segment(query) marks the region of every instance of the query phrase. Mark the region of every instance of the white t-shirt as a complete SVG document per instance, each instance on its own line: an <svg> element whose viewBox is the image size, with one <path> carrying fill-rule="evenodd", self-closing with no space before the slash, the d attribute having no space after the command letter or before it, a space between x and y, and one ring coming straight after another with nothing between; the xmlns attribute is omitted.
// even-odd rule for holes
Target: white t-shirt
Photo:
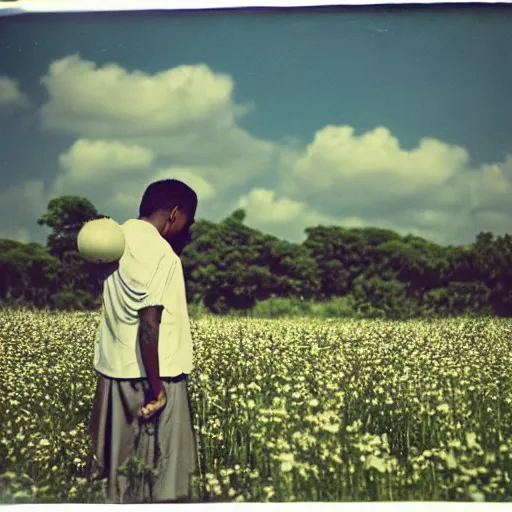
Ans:
<svg viewBox="0 0 512 512"><path fill-rule="evenodd" d="M179 258L153 225L146 221L131 218L121 226L126 240L125 251L119 262L119 268L105 280L103 290L103 314L95 347L94 367L100 373L111 378L145 378L146 374L140 351L138 336L139 325L138 310L150 306L163 306L158 343L160 377L174 377L183 373L188 374L192 371L192 342L186 298L185 284L182 266Z"/></svg>

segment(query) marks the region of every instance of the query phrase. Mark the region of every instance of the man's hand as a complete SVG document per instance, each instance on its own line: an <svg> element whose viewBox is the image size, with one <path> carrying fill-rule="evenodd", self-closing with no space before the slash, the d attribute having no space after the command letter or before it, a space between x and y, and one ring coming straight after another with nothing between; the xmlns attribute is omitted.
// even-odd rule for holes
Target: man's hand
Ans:
<svg viewBox="0 0 512 512"><path fill-rule="evenodd" d="M159 394L156 400L149 401L141 408L139 413L140 417L144 420L148 420L152 418L156 414L165 407L166 403L166 393L163 387L162 390Z"/></svg>
<svg viewBox="0 0 512 512"><path fill-rule="evenodd" d="M166 405L166 400L165 391L159 373L158 353L159 327L161 315L161 308L152 306L139 311L140 326L139 327L139 340L141 355L151 392L154 399L143 404L139 412L140 417L146 420L151 418Z"/></svg>

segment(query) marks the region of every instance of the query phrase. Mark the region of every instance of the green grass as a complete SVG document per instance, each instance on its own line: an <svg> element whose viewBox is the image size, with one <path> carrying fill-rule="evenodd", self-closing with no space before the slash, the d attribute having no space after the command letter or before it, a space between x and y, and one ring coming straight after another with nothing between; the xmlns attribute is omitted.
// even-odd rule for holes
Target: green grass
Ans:
<svg viewBox="0 0 512 512"><path fill-rule="evenodd" d="M252 309L246 310L232 310L227 316L239 318L252 318L273 319L302 317L315 318L356 318L358 315L355 309L353 299L351 295L340 297L335 297L324 301L304 300L294 297L273 297L262 301L258 301ZM200 303L189 304L189 313L191 317L196 318L211 316L204 304Z"/></svg>
<svg viewBox="0 0 512 512"><path fill-rule="evenodd" d="M195 500L270 501L465 500L508 501L512 498L512 387L508 374L512 362L511 321L494 319L459 319L397 322L374 320L223 318L212 316L192 319L196 366L189 381L202 463L192 492ZM3 373L0 385L0 500L4 502L101 502L99 490L88 485L85 471L90 445L86 429L97 380L92 365L94 339L99 320L98 313L43 313L5 310L0 313L0 363Z"/></svg>

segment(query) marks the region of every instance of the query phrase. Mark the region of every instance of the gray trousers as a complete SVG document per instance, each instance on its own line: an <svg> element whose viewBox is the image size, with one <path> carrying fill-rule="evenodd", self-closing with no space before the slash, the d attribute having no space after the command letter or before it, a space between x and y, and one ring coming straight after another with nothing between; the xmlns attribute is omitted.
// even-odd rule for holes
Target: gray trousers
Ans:
<svg viewBox="0 0 512 512"><path fill-rule="evenodd" d="M89 426L93 446L91 476L98 479L107 479L106 500L112 503L128 503L161 502L183 500L190 496L190 478L197 468L197 447L193 427L186 375L175 378L163 378L167 396L167 406L149 421L138 420L137 412L148 395L149 386L146 379L128 380L113 379L100 375ZM138 461L130 460L134 456Z"/></svg>

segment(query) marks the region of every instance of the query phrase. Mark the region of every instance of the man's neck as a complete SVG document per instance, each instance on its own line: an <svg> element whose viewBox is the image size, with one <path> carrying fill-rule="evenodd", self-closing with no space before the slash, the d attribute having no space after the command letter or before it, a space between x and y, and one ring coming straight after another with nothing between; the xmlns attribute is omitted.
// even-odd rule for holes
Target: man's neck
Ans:
<svg viewBox="0 0 512 512"><path fill-rule="evenodd" d="M155 224L153 220L149 218L145 217L138 217L137 220L140 220L145 222L151 225L152 226L160 233L159 229L158 228Z"/></svg>

